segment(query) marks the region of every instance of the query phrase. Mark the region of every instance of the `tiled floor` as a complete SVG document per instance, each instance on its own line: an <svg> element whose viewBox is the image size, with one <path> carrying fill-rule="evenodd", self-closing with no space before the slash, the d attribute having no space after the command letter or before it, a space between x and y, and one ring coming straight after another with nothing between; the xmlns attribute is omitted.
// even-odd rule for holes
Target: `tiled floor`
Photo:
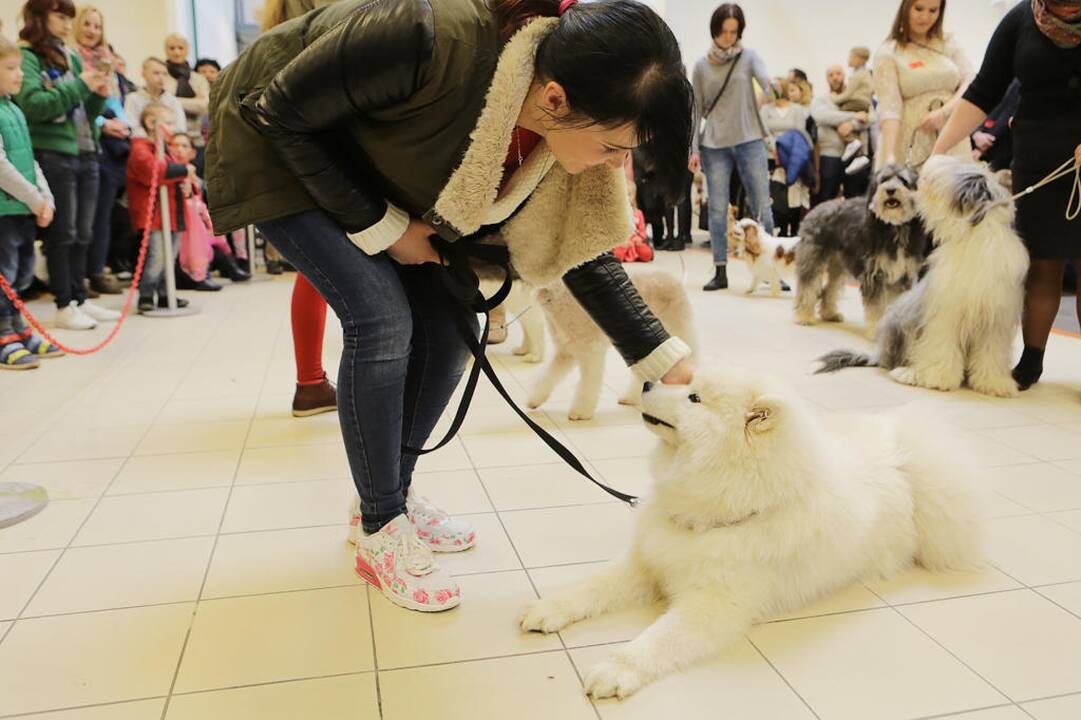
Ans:
<svg viewBox="0 0 1081 720"><path fill-rule="evenodd" d="M66 358L32 373L0 375L0 480L37 482L54 498L42 515L0 532L0 716L61 720L319 720L689 718L869 720L952 716L969 720L1081 719L1081 339L1053 336L1043 383L1014 401L989 400L966 391L945 395L899 387L872 369L819 378L808 373L814 356L839 346L860 345L858 301L850 290L843 309L857 323L805 329L790 322L790 301L743 296L747 273L733 266L733 292L707 295L698 291L709 257L698 249L681 256L662 253L657 264L682 275L691 289L706 360L750 365L779 374L822 411L878 412L911 401L957 425L984 465L992 512L991 566L980 572L933 576L915 570L886 582L866 582L756 629L724 656L648 687L626 702L590 702L581 691L582 672L657 618L659 608L641 608L574 626L558 636L522 635L513 622L526 600L588 574L626 545L634 515L564 467L510 412L490 388L483 385L459 440L421 462L416 487L452 512L468 515L478 528L478 548L440 560L462 583L464 604L450 613L428 616L397 609L354 578L345 537L351 483L334 415L296 421L288 415L293 363L288 321L289 277L193 298L201 314L175 320L132 319L109 350L86 358ZM633 411L614 403L625 373L614 353L599 416L588 424L567 421L568 385L535 418L571 446L608 482L635 494L648 489L650 439ZM510 343L492 350L511 392L520 399L538 370L510 356ZM327 358L336 359L341 342L332 329L327 338ZM88 345L94 334L64 337Z"/></svg>

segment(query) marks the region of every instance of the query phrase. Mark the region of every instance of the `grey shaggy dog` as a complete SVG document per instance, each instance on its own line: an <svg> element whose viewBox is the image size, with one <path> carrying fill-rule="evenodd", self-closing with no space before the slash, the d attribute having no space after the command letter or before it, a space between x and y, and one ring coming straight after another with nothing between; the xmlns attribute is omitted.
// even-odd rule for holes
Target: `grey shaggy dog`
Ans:
<svg viewBox="0 0 1081 720"><path fill-rule="evenodd" d="M916 170L898 165L888 165L875 174L865 197L829 201L814 208L802 222L796 254L797 291L795 305L795 319L798 324L814 325L816 304L820 304L818 315L823 322L840 322L844 319L836 306L846 279L851 276L859 282L868 334L873 337L875 328L889 304L913 285L930 249L930 239L918 215L915 201L917 180Z"/></svg>

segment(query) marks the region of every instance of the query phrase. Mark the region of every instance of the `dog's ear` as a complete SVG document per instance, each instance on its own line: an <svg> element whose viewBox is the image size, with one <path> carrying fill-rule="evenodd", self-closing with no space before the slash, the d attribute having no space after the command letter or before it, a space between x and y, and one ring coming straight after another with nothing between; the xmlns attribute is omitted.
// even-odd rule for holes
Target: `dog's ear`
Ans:
<svg viewBox="0 0 1081 720"><path fill-rule="evenodd" d="M954 202L956 210L962 215L968 216L972 225L978 225L995 205L995 195L988 183L987 177L981 173L970 173L965 175L958 180Z"/></svg>
<svg viewBox="0 0 1081 720"><path fill-rule="evenodd" d="M1011 193L1013 192L1013 181L1012 170L1009 168L1004 168L994 173L995 180L1006 190Z"/></svg>
<svg viewBox="0 0 1081 720"><path fill-rule="evenodd" d="M780 397L771 395L763 395L754 399L745 412L745 430L748 435L762 435L775 429L779 424L783 411L783 402Z"/></svg>

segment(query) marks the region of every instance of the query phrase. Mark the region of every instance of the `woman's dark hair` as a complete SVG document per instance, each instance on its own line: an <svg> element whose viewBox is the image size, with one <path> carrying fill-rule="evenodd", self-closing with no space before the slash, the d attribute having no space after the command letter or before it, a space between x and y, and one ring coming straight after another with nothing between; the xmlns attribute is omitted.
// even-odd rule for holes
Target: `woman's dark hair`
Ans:
<svg viewBox="0 0 1081 720"><path fill-rule="evenodd" d="M793 68L789 71L795 79L805 82L809 83L809 79L805 71L799 68Z"/></svg>
<svg viewBox="0 0 1081 720"><path fill-rule="evenodd" d="M209 66L214 67L217 71L221 72L221 66L216 60L208 58L201 58L195 63L194 70L197 72L200 67L205 66Z"/></svg>
<svg viewBox="0 0 1081 720"><path fill-rule="evenodd" d="M48 31L47 23L49 14L55 11L74 19L76 12L73 0L27 0L22 11L23 27L18 36L28 44L35 54L44 59L48 65L65 72L69 69L69 63L62 39L58 39Z"/></svg>
<svg viewBox="0 0 1081 720"><path fill-rule="evenodd" d="M740 40L746 27L746 21L744 13L741 7L735 3L723 3L713 12L710 22L710 30L711 38L715 38L721 33L724 21L730 19L736 19L738 24L737 37Z"/></svg>
<svg viewBox="0 0 1081 720"><path fill-rule="evenodd" d="M685 182L693 121L693 94L674 34L652 9L635 0L601 0L569 6L552 32L541 41L536 54L535 78L559 83L566 93L570 114L558 120L563 127L586 127L596 125L614 128L629 124L635 126L640 149L655 162L658 184L671 197L678 198ZM500 25L501 37L507 37L534 17L558 17L559 0L493 0L493 10Z"/></svg>

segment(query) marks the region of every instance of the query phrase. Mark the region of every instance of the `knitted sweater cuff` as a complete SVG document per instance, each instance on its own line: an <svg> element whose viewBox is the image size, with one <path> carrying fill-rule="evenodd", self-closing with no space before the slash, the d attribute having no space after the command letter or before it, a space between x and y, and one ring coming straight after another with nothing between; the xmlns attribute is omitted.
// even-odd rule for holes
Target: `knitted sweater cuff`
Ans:
<svg viewBox="0 0 1081 720"><path fill-rule="evenodd" d="M670 337L639 362L631 366L631 370L643 381L656 382L680 361L692 355L692 350L684 341L677 337Z"/></svg>
<svg viewBox="0 0 1081 720"><path fill-rule="evenodd" d="M384 251L400 239L407 229L409 222L409 217L408 213L387 201L387 208L382 220L362 231L348 234L350 240L368 255L375 255Z"/></svg>

